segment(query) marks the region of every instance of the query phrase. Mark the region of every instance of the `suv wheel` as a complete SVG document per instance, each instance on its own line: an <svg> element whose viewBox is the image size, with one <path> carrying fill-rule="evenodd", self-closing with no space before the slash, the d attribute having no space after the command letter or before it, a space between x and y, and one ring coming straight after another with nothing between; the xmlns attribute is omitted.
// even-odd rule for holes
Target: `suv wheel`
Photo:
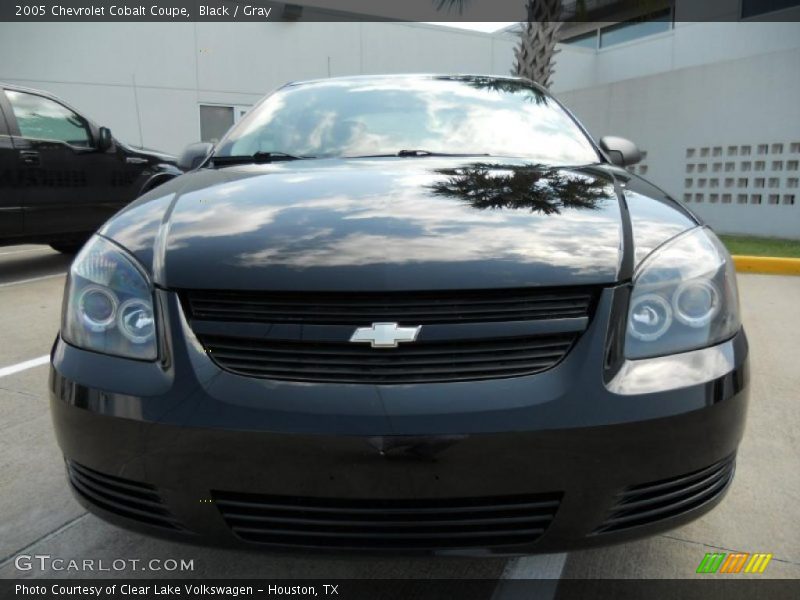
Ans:
<svg viewBox="0 0 800 600"><path fill-rule="evenodd" d="M81 249L85 242L83 241L73 241L69 242L61 242L51 243L50 247L59 252L63 254L75 254Z"/></svg>

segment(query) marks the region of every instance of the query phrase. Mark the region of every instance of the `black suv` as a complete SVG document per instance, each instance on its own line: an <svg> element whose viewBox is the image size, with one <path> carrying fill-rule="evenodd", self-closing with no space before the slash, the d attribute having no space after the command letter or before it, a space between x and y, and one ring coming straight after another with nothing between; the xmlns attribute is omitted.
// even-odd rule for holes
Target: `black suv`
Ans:
<svg viewBox="0 0 800 600"><path fill-rule="evenodd" d="M134 149L114 139L108 128L97 126L61 100L45 92L0 83L0 246L27 243L45 243L62 252L73 253L108 218L139 195L180 174L173 157L157 152Z"/></svg>

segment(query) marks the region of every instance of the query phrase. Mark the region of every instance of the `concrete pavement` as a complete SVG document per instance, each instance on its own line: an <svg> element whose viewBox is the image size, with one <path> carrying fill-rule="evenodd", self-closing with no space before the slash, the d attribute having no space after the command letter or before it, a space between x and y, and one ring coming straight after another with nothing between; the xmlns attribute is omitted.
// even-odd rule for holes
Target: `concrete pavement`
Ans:
<svg viewBox="0 0 800 600"><path fill-rule="evenodd" d="M162 576L220 577L423 578L476 578L558 576L564 561L563 555L511 562L500 559L345 559L274 555L196 547L156 540L115 528L86 513L70 496L64 477L63 464L52 433L47 403L47 366L38 366L0 377L0 504L3 508L0 524L0 578L97 576L97 573L17 571L12 560L19 554L48 554L65 558L157 558L194 559L195 571ZM718 551L770 552L775 555L764 577L800 577L800 456L798 452L800 385L798 345L800 338L800 277L741 275L739 279L744 318L751 344L752 390L748 427L739 455L737 475L729 495L718 508L699 520L664 535L629 544L569 554L561 576L575 578L612 577L692 577L704 553ZM42 246L0 248L0 369L48 354L58 327L64 274L69 260ZM122 571L112 576L160 576L157 572Z"/></svg>

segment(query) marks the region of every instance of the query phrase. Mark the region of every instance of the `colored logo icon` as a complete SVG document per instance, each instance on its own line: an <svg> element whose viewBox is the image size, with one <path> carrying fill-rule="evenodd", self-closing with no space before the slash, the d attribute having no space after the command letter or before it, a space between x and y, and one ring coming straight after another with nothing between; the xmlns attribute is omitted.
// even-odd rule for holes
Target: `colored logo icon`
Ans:
<svg viewBox="0 0 800 600"><path fill-rule="evenodd" d="M770 553L756 553L752 554L748 553L706 553L698 567L696 572L703 574L726 573L730 574L747 573L763 573L774 555Z"/></svg>

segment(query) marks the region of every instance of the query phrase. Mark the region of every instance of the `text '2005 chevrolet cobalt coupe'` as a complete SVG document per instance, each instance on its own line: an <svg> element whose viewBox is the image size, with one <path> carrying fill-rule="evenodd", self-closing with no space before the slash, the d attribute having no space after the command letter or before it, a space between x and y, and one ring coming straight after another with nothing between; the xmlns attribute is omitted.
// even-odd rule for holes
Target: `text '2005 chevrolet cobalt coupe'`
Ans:
<svg viewBox="0 0 800 600"><path fill-rule="evenodd" d="M601 545L653 534L695 519L719 503L731 482L747 404L747 352L731 258L713 233L664 192L622 168L640 158L632 142L604 137L597 146L570 114L543 90L521 79L472 76L386 76L321 80L287 85L265 98L212 150L194 146L196 169L157 188L108 221L75 259L66 285L62 328L53 348L50 390L55 425L73 492L89 510L119 525L179 539L267 548L471 554L523 554Z"/></svg>

